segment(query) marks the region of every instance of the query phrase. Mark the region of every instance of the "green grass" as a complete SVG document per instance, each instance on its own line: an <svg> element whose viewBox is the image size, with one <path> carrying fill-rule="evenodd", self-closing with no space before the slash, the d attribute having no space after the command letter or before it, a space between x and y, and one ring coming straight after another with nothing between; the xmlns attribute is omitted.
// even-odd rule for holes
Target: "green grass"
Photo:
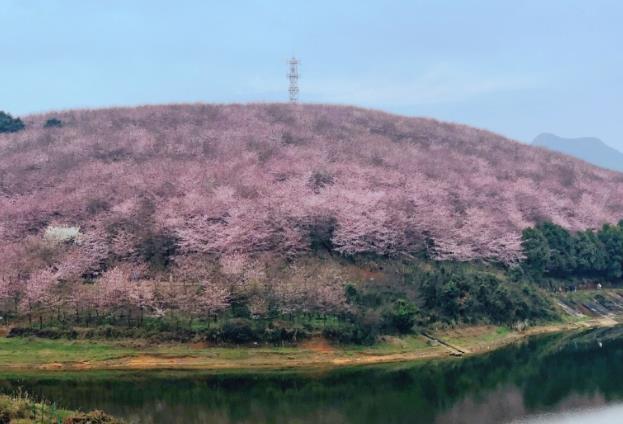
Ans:
<svg viewBox="0 0 623 424"><path fill-rule="evenodd" d="M406 336L386 338L386 340L369 346L361 346L355 345L344 347L345 351L354 353L385 354L400 353L411 352L430 348L430 346L425 338L419 335L404 335Z"/></svg>
<svg viewBox="0 0 623 424"><path fill-rule="evenodd" d="M399 337L384 337L382 341L371 346L353 345L328 345L324 342L316 344L316 340L296 346L221 346L213 347L199 344L181 343L149 344L146 340L134 339L108 341L25 338L16 337L0 338L0 373L27 373L32 371L75 372L120 369L130 370L139 369L203 369L224 372L265 369L300 369L327 366L337 363L348 365L342 360L353 359L365 361L366 357L405 354L411 359L419 357L420 353L427 357L439 350L442 357L444 348L440 346L432 346L428 339L420 335L406 335ZM485 346L501 345L513 335L513 330L507 326L469 327L440 331L437 336L449 344L470 350Z"/></svg>
<svg viewBox="0 0 623 424"><path fill-rule="evenodd" d="M494 343L507 337L512 331L508 326L498 326L496 327L492 327L489 331L485 331L481 333L471 334L465 336L451 337L443 338L446 342L452 345L462 346L469 345L477 345Z"/></svg>
<svg viewBox="0 0 623 424"><path fill-rule="evenodd" d="M164 357L184 357L188 356L206 358L217 358L223 360L242 361L255 357L282 356L295 355L304 357L306 353L303 349L292 347L274 347L270 346L252 347L218 347L202 348L180 343L174 344L146 345L141 341L134 340L110 342L106 341L62 340L64 339L53 340L34 338L16 338L0 338L0 368L8 368L18 366L23 368L34 367L44 364L57 363L96 362L141 355L156 355Z"/></svg>
<svg viewBox="0 0 623 424"><path fill-rule="evenodd" d="M103 342L52 340L33 338L0 338L0 364L12 364L35 365L43 363L60 362L98 361L117 358L133 354L134 350L121 345Z"/></svg>
<svg viewBox="0 0 623 424"><path fill-rule="evenodd" d="M221 364L230 361L232 366L243 368L257 363L274 364L277 368L290 360L295 361L297 366L304 366L307 361L313 362L323 358L324 353L311 348L290 346L226 347L205 347L179 343L149 345L144 342L135 340L119 341L52 340L33 338L16 338L0 338L0 370L7 373L18 368L26 370L50 364L60 364L61 366L88 362L94 364L104 361L143 355L152 355L164 358L197 358L207 363L213 360ZM353 357L359 355L380 355L411 352L431 348L423 337L415 335L399 337L393 337L372 346L346 345L332 346L327 354L331 357Z"/></svg>

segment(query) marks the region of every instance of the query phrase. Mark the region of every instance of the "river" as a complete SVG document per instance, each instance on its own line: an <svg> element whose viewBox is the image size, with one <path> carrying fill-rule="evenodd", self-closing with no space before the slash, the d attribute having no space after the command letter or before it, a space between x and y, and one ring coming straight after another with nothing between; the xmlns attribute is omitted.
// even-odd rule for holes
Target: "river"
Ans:
<svg viewBox="0 0 623 424"><path fill-rule="evenodd" d="M229 424L234 423L328 423L480 423L576 423L589 424L623 422L623 327L536 337L485 355L424 362L320 371L210 374L195 372L99 372L30 374L0 376L0 390L7 392L23 389L36 396L52 400L65 408L100 409L134 423L181 423L185 424L202 423Z"/></svg>

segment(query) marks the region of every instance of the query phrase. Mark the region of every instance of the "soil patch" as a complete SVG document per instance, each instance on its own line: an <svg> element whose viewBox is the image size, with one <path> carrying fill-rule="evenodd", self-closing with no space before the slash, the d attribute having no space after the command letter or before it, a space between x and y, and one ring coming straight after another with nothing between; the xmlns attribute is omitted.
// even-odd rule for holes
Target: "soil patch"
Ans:
<svg viewBox="0 0 623 424"><path fill-rule="evenodd" d="M325 338L321 337L315 337L311 339L304 342L299 345L301 349L309 350L316 353L331 353L336 351L335 347L332 346Z"/></svg>

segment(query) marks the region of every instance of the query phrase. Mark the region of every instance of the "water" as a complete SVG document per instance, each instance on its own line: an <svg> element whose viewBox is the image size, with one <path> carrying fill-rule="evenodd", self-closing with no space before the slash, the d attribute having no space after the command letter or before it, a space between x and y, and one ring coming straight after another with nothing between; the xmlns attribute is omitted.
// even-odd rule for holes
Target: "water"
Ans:
<svg viewBox="0 0 623 424"><path fill-rule="evenodd" d="M11 391L19 387L69 408L101 409L135 423L213 423L218 424L241 423L441 423L585 423L589 424L623 422L623 327L588 331L578 334L564 334L541 337L482 356L417 363L346 369L311 373L274 373L223 375L177 372L45 374L22 376L0 376L0 390Z"/></svg>

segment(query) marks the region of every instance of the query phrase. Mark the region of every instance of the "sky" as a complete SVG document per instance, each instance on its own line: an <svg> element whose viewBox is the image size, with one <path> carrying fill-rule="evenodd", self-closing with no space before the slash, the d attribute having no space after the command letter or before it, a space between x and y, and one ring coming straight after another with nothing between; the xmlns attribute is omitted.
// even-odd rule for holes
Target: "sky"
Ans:
<svg viewBox="0 0 623 424"><path fill-rule="evenodd" d="M75 108L194 102L270 102L287 100L287 59L294 54L301 60L300 102L349 104L411 116L425 116L485 128L527 143L543 131L566 137L594 136L623 151L623 122L620 102L623 97L623 1L617 0L410 0L400 1L332 0L299 1L187 0L0 0L0 109L18 115Z"/></svg>

